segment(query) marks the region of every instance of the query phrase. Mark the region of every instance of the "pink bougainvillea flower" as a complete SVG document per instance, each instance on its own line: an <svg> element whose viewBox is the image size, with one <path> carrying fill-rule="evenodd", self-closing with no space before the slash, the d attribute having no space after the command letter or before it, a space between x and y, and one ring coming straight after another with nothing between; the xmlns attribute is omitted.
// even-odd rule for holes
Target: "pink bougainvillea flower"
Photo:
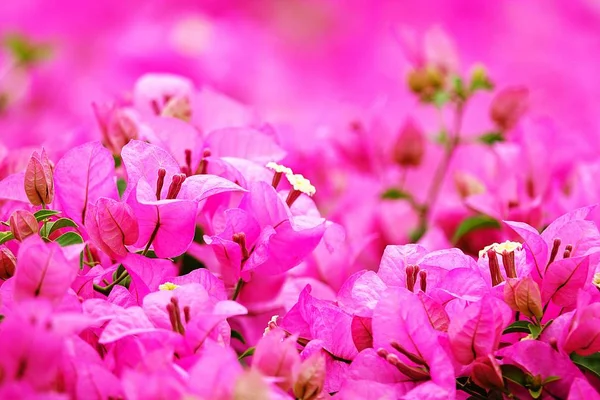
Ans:
<svg viewBox="0 0 600 400"><path fill-rule="evenodd" d="M562 341L564 351L569 354L573 351L581 355L588 356L600 351L600 302L591 302L591 296L584 291L580 291L577 301L577 307L573 314L569 324L564 328L563 335L564 340L559 341L559 345Z"/></svg>
<svg viewBox="0 0 600 400"><path fill-rule="evenodd" d="M116 106L115 104L105 104L101 105L93 104L92 106L102 134L102 143L110 150L113 155L119 155L123 146L127 144L130 139L137 139L138 133L138 122L132 110L125 108Z"/></svg>
<svg viewBox="0 0 600 400"><path fill-rule="evenodd" d="M66 249L54 242L46 243L38 236L33 236L22 242L17 257L17 266L14 278L15 284L15 290L14 295L16 300L31 298L44 298L56 303L61 301L75 278L79 269L79 253L82 249L83 245L73 245L77 250Z"/></svg>
<svg viewBox="0 0 600 400"><path fill-rule="evenodd" d="M352 337L351 327L352 323L352 316L339 309L335 304L314 298L310 293L310 287L306 287L301 293L298 302L287 314L281 322L280 326L290 333L298 336L301 341L308 343L305 352L309 351L305 356L324 349L328 372L325 384L325 391L330 392L339 390L349 363L358 353Z"/></svg>
<svg viewBox="0 0 600 400"><path fill-rule="evenodd" d="M498 347L503 330L512 320L512 313L510 309L506 304L494 297L490 296L486 296L479 301L472 304L465 308L463 312L454 316L448 328L448 334L452 352L457 361L464 365L469 365L477 359L481 357L486 357L494 352Z"/></svg>
<svg viewBox="0 0 600 400"><path fill-rule="evenodd" d="M168 74L146 74L137 80L134 88L133 101L135 108L144 114L151 115L162 115L166 112L169 116L173 116L172 109L180 103L185 102L189 103L192 99L194 88L193 83L188 79L180 76ZM185 113L188 120L192 116Z"/></svg>
<svg viewBox="0 0 600 400"><path fill-rule="evenodd" d="M85 226L90 237L94 244L113 259L121 258L126 256L128 252L126 245L132 245L137 241L139 234L139 230L138 223L131 208L128 204L108 198L102 197L97 200L95 204L89 204L87 211Z"/></svg>
<svg viewBox="0 0 600 400"><path fill-rule="evenodd" d="M232 349L223 347L213 343L207 343L202 352L202 357L191 368L189 372L190 379L189 388L190 392L201 398L220 399L229 399L233 397L234 385L231 384L242 374L243 369L239 362L235 353Z"/></svg>
<svg viewBox="0 0 600 400"><path fill-rule="evenodd" d="M567 398L570 387L574 379L579 378L583 378L583 375L567 356L554 350L549 344L536 340L522 340L512 345L499 350L496 355L502 358L502 365L513 365L519 368L526 374L532 376L534 382L545 382L549 378L556 377L561 379L551 381L547 384L543 384L543 391L549 394L554 398ZM520 397L522 396L527 397L527 390L519 386L513 385L508 385L511 392Z"/></svg>
<svg viewBox="0 0 600 400"><path fill-rule="evenodd" d="M429 392L431 398L453 397L455 392L454 370L450 358L438 341L443 334L432 326L427 311L417 295L399 287L391 287L383 293L381 298L373 313L373 350L365 349L355 361L356 365L350 369L366 375L366 369L372 368L382 372L386 378L375 378L373 373L368 374L373 381L390 385L396 394L406 396L400 398L416 398Z"/></svg>
<svg viewBox="0 0 600 400"><path fill-rule="evenodd" d="M239 205L239 209L231 209L226 212L227 221L223 231L213 236L205 236L205 241L212 246L221 262L222 275L228 285L236 282L244 273L265 274L269 275L282 273L297 265L314 250L322 238L325 228L325 220L319 217L293 216L288 206L277 194L273 187L264 182L255 182L251 186Z"/></svg>
<svg viewBox="0 0 600 400"><path fill-rule="evenodd" d="M467 256L457 249L441 250L432 252L428 252L422 247L418 245L411 245L393 246L386 246L377 274L388 287L403 287L415 292L420 290L426 293L439 304L447 304L453 300L470 301L477 301L487 293L489 289L472 258Z"/></svg>
<svg viewBox="0 0 600 400"><path fill-rule="evenodd" d="M151 245L158 257L173 257L183 253L193 240L198 202L218 193L244 190L231 181L212 175L196 175L188 177L182 173L178 163L168 152L157 146L132 139L122 150L123 163L127 172L128 184L124 197L131 206L139 223L139 237L135 245L148 249Z"/></svg>
<svg viewBox="0 0 600 400"><path fill-rule="evenodd" d="M75 148L66 153L57 163L54 172L56 197L64 214L79 224L84 225L88 206L96 202L101 196L112 199L118 199L113 156L100 142L91 142Z"/></svg>
<svg viewBox="0 0 600 400"><path fill-rule="evenodd" d="M554 261L572 257L579 257L597 252L600 245L600 233L595 224L587 219L596 206L591 206L578 209L561 216L551 223L540 235L536 229L522 222L506 222L506 224L520 236L523 241L523 245L528 253L527 257L535 267L532 277L537 280L541 280Z"/></svg>
<svg viewBox="0 0 600 400"><path fill-rule="evenodd" d="M292 388L295 379L294 374L300 366L300 357L297 349L296 338L292 336L286 339L286 333L280 329L276 329L269 332L258 342L252 361L252 368L257 369L262 374L269 377L274 378L274 383L286 391Z"/></svg>

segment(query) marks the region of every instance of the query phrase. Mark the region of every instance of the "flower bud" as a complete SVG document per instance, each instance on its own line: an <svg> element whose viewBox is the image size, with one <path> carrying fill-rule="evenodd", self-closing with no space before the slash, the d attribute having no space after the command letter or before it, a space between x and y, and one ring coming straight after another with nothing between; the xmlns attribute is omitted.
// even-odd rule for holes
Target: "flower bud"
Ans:
<svg viewBox="0 0 600 400"><path fill-rule="evenodd" d="M504 385L502 373L497 361L494 356L490 354L486 357L475 360L471 374L471 379L479 386L486 389L502 389Z"/></svg>
<svg viewBox="0 0 600 400"><path fill-rule="evenodd" d="M113 258L123 257L127 255L128 251L124 246L133 244L137 241L139 234L139 226L132 209L128 204L108 198L100 198L97 202L89 207L85 225L91 240L101 250Z"/></svg>
<svg viewBox="0 0 600 400"><path fill-rule="evenodd" d="M166 103L164 107L161 112L161 116L170 117L180 119L186 122L190 122L192 117L192 109L190 101L187 97L181 96L177 96L169 99Z"/></svg>
<svg viewBox="0 0 600 400"><path fill-rule="evenodd" d="M445 77L443 71L433 66L429 66L427 67L415 69L410 71L407 77L407 82L409 87L412 92L420 96L424 100L430 100L436 92L444 87Z"/></svg>
<svg viewBox="0 0 600 400"><path fill-rule="evenodd" d="M393 158L396 163L404 167L418 167L421 163L424 155L426 143L424 135L421 129L417 126L413 120L409 118L405 123L400 132L393 148Z"/></svg>
<svg viewBox="0 0 600 400"><path fill-rule="evenodd" d="M30 236L37 233L39 230L39 226L38 222L35 217L31 212L24 210L15 210L11 215L9 219L10 229L13 235L16 240L21 241Z"/></svg>
<svg viewBox="0 0 600 400"><path fill-rule="evenodd" d="M16 259L13 253L6 247L2 247L0 250L0 280L6 280L13 276L15 271L16 265Z"/></svg>
<svg viewBox="0 0 600 400"><path fill-rule="evenodd" d="M324 387L326 365L324 356L320 353L315 353L308 358L302 363L295 383L293 387L293 392L295 397L300 400L316 400Z"/></svg>
<svg viewBox="0 0 600 400"><path fill-rule="evenodd" d="M472 195L481 194L485 192L485 185L478 179L474 176L470 174L465 172L457 171L453 177L456 190L463 199Z"/></svg>
<svg viewBox="0 0 600 400"><path fill-rule="evenodd" d="M490 118L497 126L502 131L507 131L513 128L527 110L528 104L528 98L529 92L527 88L523 87L509 87L498 92L492 101L490 107Z"/></svg>
<svg viewBox="0 0 600 400"><path fill-rule="evenodd" d="M24 185L26 194L31 204L36 206L40 205L44 205L52 203L54 196L54 188L52 167L45 151L43 149L40 156L37 152L33 152L26 169L24 179Z"/></svg>
<svg viewBox="0 0 600 400"><path fill-rule="evenodd" d="M520 280L516 279L508 279L504 288L504 300L513 310L518 311L527 317L531 317L535 316L539 320L543 317L543 312L540 289L537 283L531 278L531 277L527 277Z"/></svg>
<svg viewBox="0 0 600 400"><path fill-rule="evenodd" d="M119 155L122 149L129 141L138 137L138 127L134 117L131 111L114 105L99 105L93 104L93 108L102 134L102 143L115 155Z"/></svg>

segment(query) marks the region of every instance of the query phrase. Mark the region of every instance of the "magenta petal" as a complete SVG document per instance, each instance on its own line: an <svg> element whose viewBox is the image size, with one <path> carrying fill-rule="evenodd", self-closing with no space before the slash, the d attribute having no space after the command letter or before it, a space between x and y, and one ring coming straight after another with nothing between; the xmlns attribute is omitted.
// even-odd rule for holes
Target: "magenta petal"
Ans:
<svg viewBox="0 0 600 400"><path fill-rule="evenodd" d="M425 248L415 244L409 244L400 246L392 245L388 245L385 249L383 256L380 263L378 274L382 281L389 286L393 286L406 287L406 276L405 269L408 264L416 264L427 252Z"/></svg>
<svg viewBox="0 0 600 400"><path fill-rule="evenodd" d="M351 326L352 336L353 341L356 347L359 352L365 349L373 347L372 319L373 318L367 317L354 316L352 320Z"/></svg>
<svg viewBox="0 0 600 400"><path fill-rule="evenodd" d="M0 180L0 199L7 200L11 200L28 203L29 201L24 188L24 173L20 172L8 176Z"/></svg>
<svg viewBox="0 0 600 400"><path fill-rule="evenodd" d="M109 151L99 142L91 142L75 148L66 153L58 162L54 170L54 174L56 197L66 215L80 224L84 224L86 211L89 203L94 203L99 197L106 197L114 199L118 198L113 158Z"/></svg>
<svg viewBox="0 0 600 400"><path fill-rule="evenodd" d="M186 200L163 200L154 205L137 203L133 202L132 207L138 220L139 226L139 238L136 245L141 247L146 245L153 235L154 237L152 244L156 255L161 258L175 257L185 252L193 240L195 229L195 221L197 209L197 202Z"/></svg>
<svg viewBox="0 0 600 400"><path fill-rule="evenodd" d="M236 184L228 180L218 176L212 175L195 175L187 178L183 183L179 194L178 199L201 201L211 196L221 193L235 191L246 191Z"/></svg>
<svg viewBox="0 0 600 400"><path fill-rule="evenodd" d="M380 279L374 271L361 271L352 275L344 284L340 290L337 297L338 303L341 309L349 313L366 317L370 317L381 296L381 293L387 289L386 285Z"/></svg>
<svg viewBox="0 0 600 400"><path fill-rule="evenodd" d="M568 396L568 400L600 400L600 395L592 385L584 378L575 378L570 388Z"/></svg>
<svg viewBox="0 0 600 400"><path fill-rule="evenodd" d="M15 277L15 299L34 298L38 297L48 299L54 302L60 302L75 278L79 269L78 260L74 259L69 260L63 252L63 248L54 242L46 243L38 236L32 236L22 242L17 258L17 265Z"/></svg>
<svg viewBox="0 0 600 400"><path fill-rule="evenodd" d="M505 221L505 224L509 226L512 230L520 236L523 241L523 246L528 249L531 254L539 278L542 278L549 256L547 243L545 242L536 229L523 222L519 222Z"/></svg>
<svg viewBox="0 0 600 400"><path fill-rule="evenodd" d="M489 296L484 298L480 301L469 306L461 313L454 316L449 325L448 332L452 351L457 361L464 365L472 363L476 358L484 357L492 353L497 349L503 329L509 324L512 317L512 312L507 305L494 297Z"/></svg>
<svg viewBox="0 0 600 400"><path fill-rule="evenodd" d="M258 130L250 128L225 128L212 131L207 135L205 146L209 148L213 156L222 157L233 157L242 158L265 164L270 161L278 161L284 158L286 153L275 141L273 137L266 134Z"/></svg>
<svg viewBox="0 0 600 400"><path fill-rule="evenodd" d="M141 307L134 306L122 311L114 318L110 321L104 329L100 337L99 342L105 344L113 342L127 336L157 330L148 318Z"/></svg>
<svg viewBox="0 0 600 400"><path fill-rule="evenodd" d="M161 199L166 197L172 177L181 172L179 164L167 151L160 147L138 140L131 140L122 150L121 155L127 175L127 187L123 195L123 199L127 199L132 191L136 188L137 184L140 179L144 178L150 186L150 191L154 196L154 200L156 200L156 192L159 167L166 169L165 182L161 194Z"/></svg>
<svg viewBox="0 0 600 400"><path fill-rule="evenodd" d="M570 308L576 304L578 291L585 285L588 274L589 264L589 255L583 257L579 257L563 259L551 263L546 272L541 288L542 302L545 303L551 299L558 306Z"/></svg>

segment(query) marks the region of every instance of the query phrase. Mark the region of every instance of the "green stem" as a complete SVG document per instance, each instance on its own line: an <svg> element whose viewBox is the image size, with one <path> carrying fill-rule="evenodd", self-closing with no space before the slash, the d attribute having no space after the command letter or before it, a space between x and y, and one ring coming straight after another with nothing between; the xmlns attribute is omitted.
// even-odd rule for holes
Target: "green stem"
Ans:
<svg viewBox="0 0 600 400"><path fill-rule="evenodd" d="M236 285L232 299L233 300L235 301L238 297L244 284L244 281L241 279L240 278Z"/></svg>
<svg viewBox="0 0 600 400"><path fill-rule="evenodd" d="M160 225L160 218L158 218L154 231L153 231L149 240L145 248L141 254L144 256L146 256L152 244L155 239L159 229Z"/></svg>
<svg viewBox="0 0 600 400"><path fill-rule="evenodd" d="M104 287L101 286L96 284L93 285L94 290L107 296L109 295L113 287L115 286L121 282L126 278L129 276L127 270L124 270L118 278L108 285Z"/></svg>
<svg viewBox="0 0 600 400"><path fill-rule="evenodd" d="M417 209L419 218L418 230L424 234L426 230L430 212L437 200L451 162L456 150L460 143L460 138L465 104L460 99L456 105L456 109L454 127L453 131L448 143L445 147L444 155L436 169L426 196L425 202Z"/></svg>

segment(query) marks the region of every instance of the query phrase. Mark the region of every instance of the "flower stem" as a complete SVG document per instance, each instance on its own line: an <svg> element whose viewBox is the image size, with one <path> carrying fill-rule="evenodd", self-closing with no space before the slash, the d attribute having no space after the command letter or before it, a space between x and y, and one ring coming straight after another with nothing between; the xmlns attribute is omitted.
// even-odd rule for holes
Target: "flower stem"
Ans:
<svg viewBox="0 0 600 400"><path fill-rule="evenodd" d="M421 234L417 237L413 238L415 242L425 233L431 210L434 206L438 198L449 167L456 150L460 143L460 135L462 127L465 103L459 99L456 104L456 110L455 114L454 127L448 142L445 146L443 157L436 169L431 184L427 193L425 201L418 210L419 222L417 230Z"/></svg>
<svg viewBox="0 0 600 400"><path fill-rule="evenodd" d="M244 284L244 281L241 279L239 279L235 287L235 288L232 299L233 300L235 301L238 297Z"/></svg>

